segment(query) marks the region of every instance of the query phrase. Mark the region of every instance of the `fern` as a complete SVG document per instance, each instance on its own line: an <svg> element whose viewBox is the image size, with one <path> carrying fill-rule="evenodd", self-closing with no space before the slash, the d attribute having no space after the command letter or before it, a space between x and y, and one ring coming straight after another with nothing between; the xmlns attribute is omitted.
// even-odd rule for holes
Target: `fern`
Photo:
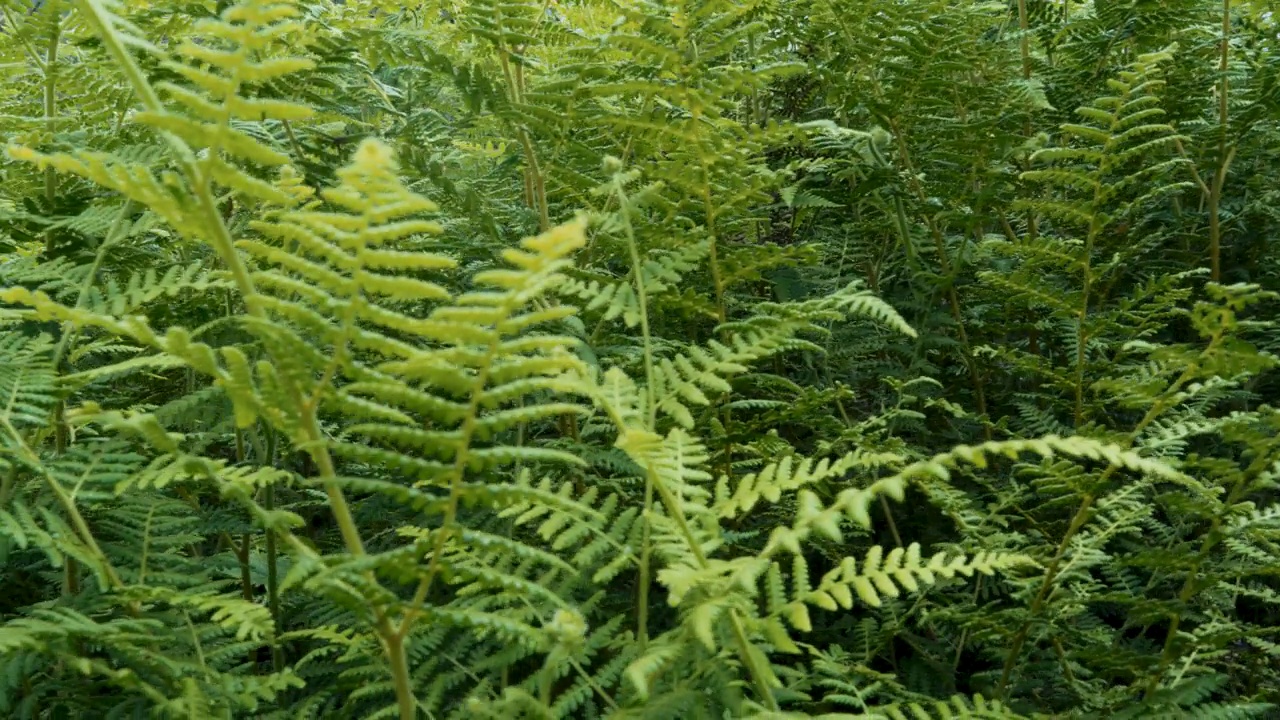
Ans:
<svg viewBox="0 0 1280 720"><path fill-rule="evenodd" d="M1276 637L1277 305L1275 154L1276 22L1261 4L1184 1L1142 4L641 0L620 3L469 0L393 8L374 3L48 1L31 5L0 0L0 124L9 161L0 172L0 713L7 717L576 717L1265 717L1280 699Z"/></svg>

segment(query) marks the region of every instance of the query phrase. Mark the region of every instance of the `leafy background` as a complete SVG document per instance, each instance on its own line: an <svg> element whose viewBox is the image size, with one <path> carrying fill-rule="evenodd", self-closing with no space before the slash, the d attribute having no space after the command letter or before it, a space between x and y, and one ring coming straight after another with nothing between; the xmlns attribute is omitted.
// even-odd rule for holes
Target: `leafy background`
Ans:
<svg viewBox="0 0 1280 720"><path fill-rule="evenodd" d="M1270 183L1280 157L1280 36L1269 1L429 0L410 7L375 1L0 0L0 132L0 530L0 713L9 718L539 718L1272 717L1279 699L1280 415L1276 400L1277 196Z"/></svg>

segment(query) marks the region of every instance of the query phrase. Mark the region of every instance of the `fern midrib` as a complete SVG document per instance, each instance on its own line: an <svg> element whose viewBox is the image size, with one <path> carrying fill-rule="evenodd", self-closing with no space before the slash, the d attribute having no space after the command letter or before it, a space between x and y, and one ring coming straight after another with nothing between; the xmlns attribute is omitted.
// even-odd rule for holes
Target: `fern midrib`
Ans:
<svg viewBox="0 0 1280 720"><path fill-rule="evenodd" d="M403 638L408 635L427 598L434 580L438 573L445 544L456 525L456 518L462 491L462 483L470 456L471 445L479 420L480 407L498 349L501 345L502 337L495 321L490 340L482 359L482 365L476 374L470 389L468 407L459 431L459 437L454 464L449 476L449 492L439 531L433 544L432 557L396 633L398 637ZM501 307L501 317L507 317L516 309L510 302L505 302Z"/></svg>
<svg viewBox="0 0 1280 720"><path fill-rule="evenodd" d="M656 377L654 372L652 338L649 324L647 291L642 264L631 220L631 206L620 178L614 177L614 194L619 204L619 211L630 257L637 296L639 320L641 328L647 421L648 429L656 429L657 405L655 395ZM653 504L653 475L646 472L641 518L643 523L637 585L637 635L642 653L648 642L648 608L651 579L652 527L650 516Z"/></svg>
<svg viewBox="0 0 1280 720"><path fill-rule="evenodd" d="M1090 223L1083 249L1081 262L1082 274L1081 305L1077 321L1076 359L1074 393L1074 426L1078 431L1084 422L1084 382L1087 344L1089 337L1086 325L1089 311L1093 280L1092 256L1096 240L1103 227L1101 215L1103 205L1106 176L1110 168L1110 160L1115 150L1115 143L1121 120L1121 109L1131 96L1131 84L1127 84L1125 89L1116 105L1108 131L1108 138L1103 147L1102 156L1095 176L1093 197L1090 206Z"/></svg>
<svg viewBox="0 0 1280 720"><path fill-rule="evenodd" d="M210 231L209 241L229 269L250 317L265 320L264 310L254 300L257 295L251 276L234 246L234 241L215 202L205 170L196 164L187 145L174 135L163 133L177 151ZM335 481L336 475L332 459L314 413L304 413L301 424L307 435L308 451L315 461L335 518L348 551L357 557L365 555L364 546L345 495ZM165 110L153 88L115 33L108 15L98 7L98 0L76 0L81 10L118 64L148 111L161 115ZM303 396L294 379L285 374L283 378L286 390L300 412L304 407Z"/></svg>

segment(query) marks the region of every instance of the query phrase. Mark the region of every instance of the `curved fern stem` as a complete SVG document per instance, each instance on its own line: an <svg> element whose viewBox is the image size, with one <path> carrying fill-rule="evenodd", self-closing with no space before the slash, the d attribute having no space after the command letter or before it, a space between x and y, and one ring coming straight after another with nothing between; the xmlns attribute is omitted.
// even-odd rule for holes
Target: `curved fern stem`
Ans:
<svg viewBox="0 0 1280 720"><path fill-rule="evenodd" d="M44 69L44 59L40 57L39 52L31 44L25 33L17 32L7 33L7 38L17 41L24 49L28 58L34 66L42 70ZM2 21L4 27L12 28L18 25L8 7L0 7L0 21Z"/></svg>
<svg viewBox="0 0 1280 720"><path fill-rule="evenodd" d="M777 712L779 707L771 689L765 669L760 666L756 658L756 654L736 609L730 609L728 613L741 661L748 670L762 703L771 711ZM694 535L678 502L657 476L657 471L650 465L646 465L646 473L654 488L658 493L667 511L671 515L700 569L707 570L710 566L704 551Z"/></svg>
<svg viewBox="0 0 1280 720"><path fill-rule="evenodd" d="M471 444L478 428L481 405L501 343L501 333L493 333L471 385L467 410L458 431L457 449L449 477L449 493L440 529L435 538L428 567L395 633L401 640L408 635L427 598L432 585L440 570L440 561L447 541L455 526L462 493L462 484L471 455ZM516 309L510 303L500 307L505 315Z"/></svg>
<svg viewBox="0 0 1280 720"><path fill-rule="evenodd" d="M462 493L462 485L470 455L471 444L479 424L480 407L501 342L501 334L494 333L485 351L484 358L471 386L469 404L459 431L458 444L449 481L449 493L444 514L432 547L431 559L398 626L393 626L389 620L380 619L380 626L390 663L402 720L412 720L416 715L417 702L409 682L408 662L404 642L419 616L441 567L441 561L447 542L457 523L457 514Z"/></svg>
<svg viewBox="0 0 1280 720"><path fill-rule="evenodd" d="M138 97L148 111L159 112L162 108L159 98L141 70L113 28L110 15L97 0L75 0L82 16L87 20L93 31L97 34ZM171 142L175 140L172 136L168 136Z"/></svg>
<svg viewBox="0 0 1280 720"><path fill-rule="evenodd" d="M1070 542L1085 523L1096 499L1095 495L1091 493L1084 496L1079 507L1045 571L1041 585L1029 609L1029 616L1019 627L1010 646L996 690L999 698L1007 697L1009 681L1031 628L1032 621L1039 615L1056 579L1059 568ZM1165 389L1126 437L1121 447L1128 449L1149 425L1157 419L1174 404L1174 398L1184 385L1191 380L1200 367L1194 363L1189 366ZM1224 337L1220 330L1212 336L1203 354L1208 355L1215 352ZM1113 463L1100 475L1099 484L1104 483L1119 467ZM1176 630L1175 622L1171 627L1171 633L1166 642L1165 653L1169 652L1169 644Z"/></svg>
<svg viewBox="0 0 1280 720"><path fill-rule="evenodd" d="M1177 597L1179 607L1185 606L1195 594L1196 586L1196 579L1203 564L1218 541L1223 517L1221 513L1215 515ZM1175 643L1183 615L1180 611L1172 615L1162 646L1162 652L1155 668L1152 672L1144 692L1144 700L1149 700L1159 687L1160 681L1170 664L1176 656ZM1224 507L1229 507L1239 501L1239 491L1243 488L1244 482L1238 482L1224 503Z"/></svg>
<svg viewBox="0 0 1280 720"><path fill-rule="evenodd" d="M612 711L617 712L619 709L617 703L604 689L591 674L586 671L578 661L570 657L568 660L569 663L583 680L605 703Z"/></svg>
<svg viewBox="0 0 1280 720"><path fill-rule="evenodd" d="M125 236L126 221L136 205L133 200L126 200L120 211L109 227L98 249L87 273L77 293L75 308L79 309L85 306L107 252L111 248ZM75 338L76 333L71 323L66 322L53 355L52 364L55 368L59 367L69 348L70 342Z"/></svg>
<svg viewBox="0 0 1280 720"><path fill-rule="evenodd" d="M66 491L55 477L44 467L39 458L9 421L6 417L0 417L0 423L16 444L19 453L25 461L38 471L69 519L80 540L102 568L109 587L117 589L125 586L119 575L100 546L72 497Z"/></svg>

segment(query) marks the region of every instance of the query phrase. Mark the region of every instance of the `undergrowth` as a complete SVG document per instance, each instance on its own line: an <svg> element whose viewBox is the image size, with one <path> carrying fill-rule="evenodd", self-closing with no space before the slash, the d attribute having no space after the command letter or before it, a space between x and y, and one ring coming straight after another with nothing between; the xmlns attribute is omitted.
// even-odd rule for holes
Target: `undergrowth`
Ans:
<svg viewBox="0 0 1280 720"><path fill-rule="evenodd" d="M1280 35L1268 3L814 0L429 0L410 8L370 1L0 0L0 132L0 536L0 714L14 718L583 718L1274 717L1280 697L1280 411L1275 404L1278 198L1269 181L1280 162Z"/></svg>

